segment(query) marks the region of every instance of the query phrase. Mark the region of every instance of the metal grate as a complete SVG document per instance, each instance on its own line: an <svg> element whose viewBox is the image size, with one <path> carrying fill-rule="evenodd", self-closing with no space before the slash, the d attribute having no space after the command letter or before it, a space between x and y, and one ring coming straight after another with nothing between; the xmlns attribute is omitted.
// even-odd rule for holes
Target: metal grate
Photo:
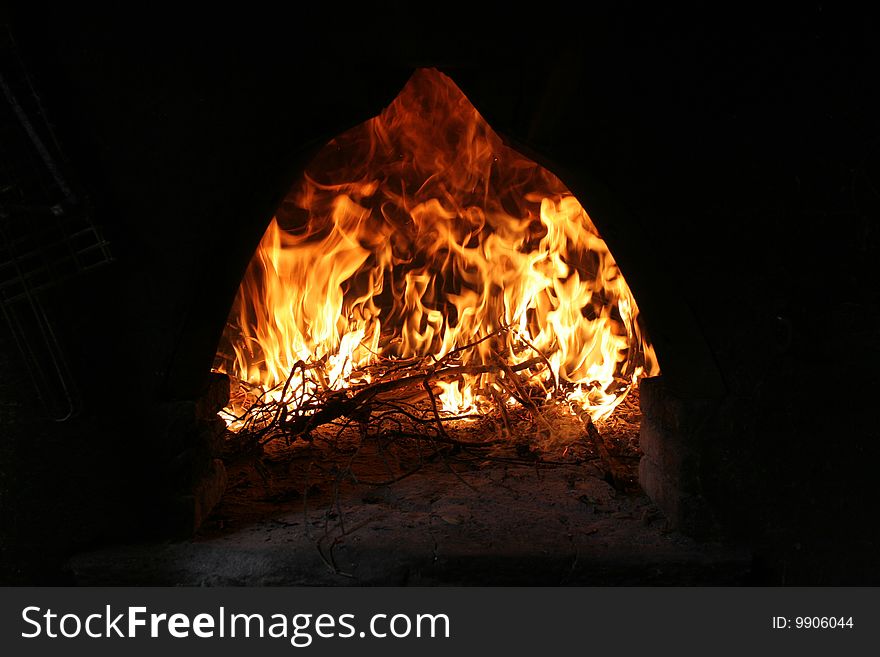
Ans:
<svg viewBox="0 0 880 657"><path fill-rule="evenodd" d="M23 207L11 209L9 205L0 201L0 303L4 305L26 300L31 296L82 272L93 269L110 261L109 245L90 220L89 213L84 209L66 210L59 206L52 208Z"/></svg>
<svg viewBox="0 0 880 657"><path fill-rule="evenodd" d="M58 420L68 419L79 411L76 390L50 320L40 300L40 293L84 272L110 262L112 258L108 243L92 220L91 209L83 194L77 193L64 174L65 159L9 28L0 28L0 307L40 398L51 415Z"/></svg>

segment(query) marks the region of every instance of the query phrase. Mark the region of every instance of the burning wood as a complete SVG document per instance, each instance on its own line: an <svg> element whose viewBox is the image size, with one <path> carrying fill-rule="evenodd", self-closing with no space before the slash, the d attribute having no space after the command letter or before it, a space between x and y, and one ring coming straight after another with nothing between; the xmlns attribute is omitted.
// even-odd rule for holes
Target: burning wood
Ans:
<svg viewBox="0 0 880 657"><path fill-rule="evenodd" d="M512 396L523 404L536 408L530 397L527 381L535 375L528 373L545 364L546 358L540 355L511 366L498 359L493 363L462 365L457 357L483 340L452 351L440 360L416 359L402 362L382 359L353 374L351 387L338 390L328 386L324 361L295 364L279 393L266 400L264 392L255 397L245 384L240 390L238 403L247 410L233 419L252 431L267 433L281 431L291 438L303 437L317 427L344 417L360 421L369 420L373 413L383 409L397 412L413 421L425 423L432 422L441 434L445 433L444 421L466 419L468 415L454 414L437 407L438 383L458 380L465 376L492 375L496 400L504 398L496 394L503 390L513 390ZM523 372L523 381L515 380ZM305 390L315 391L306 395Z"/></svg>
<svg viewBox="0 0 880 657"><path fill-rule="evenodd" d="M345 429L355 428L363 439L370 432L390 436L419 439L469 448L487 448L501 444L518 445L526 453L534 453L541 443L568 446L577 441L584 443L600 463L600 469L614 480L618 470L589 414L567 400L564 385L549 395L534 381L543 368L549 367L542 353L510 366L497 356L492 362L479 365L460 365L462 353L478 345L473 342L438 360L418 359L404 362L381 359L356 374L359 382L340 390L326 386L325 362L297 363L277 394L266 397L266 392L240 385L237 404L248 409L231 421L239 427L239 439L258 444L281 438L289 444L298 439L311 440L314 432L330 426L335 427L337 438ZM482 404L479 414L460 414L441 409L438 403L439 384L464 377L488 375L488 390L481 390L481 398L492 398L493 405ZM483 424L476 439L465 438L469 421ZM486 423L501 427L499 431L486 431Z"/></svg>

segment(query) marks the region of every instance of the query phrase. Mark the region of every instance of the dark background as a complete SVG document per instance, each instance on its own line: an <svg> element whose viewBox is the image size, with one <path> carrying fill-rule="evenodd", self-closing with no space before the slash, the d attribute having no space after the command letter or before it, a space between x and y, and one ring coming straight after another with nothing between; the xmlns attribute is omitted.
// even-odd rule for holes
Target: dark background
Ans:
<svg viewBox="0 0 880 657"><path fill-rule="evenodd" d="M764 583L867 584L880 579L876 555L877 376L880 369L880 313L876 270L880 200L876 21L813 3L780 18L734 10L724 15L627 9L573 13L544 3L519 16L509 7L435 7L435 16L415 16L407 5L349 11L342 8L190 18L150 11L89 17L82 9L61 12L36 3L8 11L6 16L56 129L74 179L89 197L117 261L43 295L83 397L84 414L61 425L43 419L8 335L0 325L0 538L3 580L34 583L63 581L63 559L75 550L121 538L161 532L163 512L154 492L163 486L154 409L168 400L191 399L200 392L240 276L275 207L313 152L334 135L374 115L393 99L415 66L436 66L453 78L493 127L558 173L588 209L634 289L669 383L680 395L715 399L717 440L706 446L705 484L728 535L754 546L757 578Z"/></svg>

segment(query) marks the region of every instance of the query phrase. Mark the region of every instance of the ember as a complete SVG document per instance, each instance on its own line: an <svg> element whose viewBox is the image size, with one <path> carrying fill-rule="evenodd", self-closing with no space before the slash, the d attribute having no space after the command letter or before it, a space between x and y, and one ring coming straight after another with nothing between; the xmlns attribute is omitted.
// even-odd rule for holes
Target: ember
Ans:
<svg viewBox="0 0 880 657"><path fill-rule="evenodd" d="M507 418L507 408L519 404L541 422L541 408L549 403L566 404L574 415L606 419L640 377L659 372L654 352L638 322L638 307L610 252L582 206L555 175L506 146L449 78L435 70L421 69L381 115L333 139L315 158L268 228L240 286L214 368L230 375L239 387L225 413L231 430L260 430L269 438L280 428L289 437L307 436L317 426L343 418L365 422L391 410L408 422L429 423L442 435L445 423L491 413Z"/></svg>

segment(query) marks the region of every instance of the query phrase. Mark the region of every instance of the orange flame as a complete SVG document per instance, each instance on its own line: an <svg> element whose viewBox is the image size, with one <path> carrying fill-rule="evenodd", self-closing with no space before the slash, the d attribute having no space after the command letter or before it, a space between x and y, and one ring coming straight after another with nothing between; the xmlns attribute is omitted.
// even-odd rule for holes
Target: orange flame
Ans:
<svg viewBox="0 0 880 657"><path fill-rule="evenodd" d="M322 362L320 374L324 386L337 390L369 378L364 368L379 359L441 358L456 348L485 340L461 353L461 364L483 364L500 355L511 367L541 354L543 360L531 379L548 394L557 389L597 420L607 417L639 377L659 371L653 350L637 323L637 305L609 250L580 203L553 174L506 146L449 78L435 70L420 69L383 114L333 139L315 158L267 230L241 284L223 340L234 349L234 358L218 357L215 367L275 397L296 363ZM455 414L479 412L487 401L494 375L485 373L439 383L441 410Z"/></svg>

